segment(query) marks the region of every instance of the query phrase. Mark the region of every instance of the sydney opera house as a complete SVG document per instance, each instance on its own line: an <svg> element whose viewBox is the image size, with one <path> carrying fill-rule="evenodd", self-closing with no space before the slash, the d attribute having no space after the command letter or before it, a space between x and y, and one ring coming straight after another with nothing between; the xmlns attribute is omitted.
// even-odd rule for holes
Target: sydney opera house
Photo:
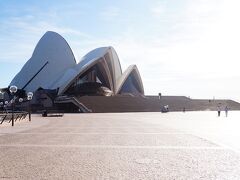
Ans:
<svg viewBox="0 0 240 180"><path fill-rule="evenodd" d="M88 53L77 63L73 53L69 45L63 37L56 33L50 31L45 33L38 43L31 57L22 68L19 73L15 76L7 88L0 89L0 108L11 108L12 104L20 110L28 108L30 102L32 111L45 111L51 110L69 112L126 112L161 111L167 105L171 111L194 110L204 110L208 109L215 110L218 104L225 104L232 109L239 109L240 104L232 101L218 100L196 100L181 96L162 96L160 92L158 96L145 96L143 85L140 74L136 65L131 65L123 72L116 51L111 47L101 47L93 50ZM26 95L29 91L35 93L31 102L27 100ZM15 97L11 92L9 87L15 85L18 89ZM5 103L10 101L15 98L15 103ZM21 99L21 103L18 103L17 98Z"/></svg>
<svg viewBox="0 0 240 180"><path fill-rule="evenodd" d="M73 93L82 93L77 91L87 84L90 86L103 87L108 93L112 95L128 93L139 95L144 93L142 81L136 65L132 65L123 72L117 54L113 48L114 47L101 47L93 50L87 54L77 63L73 53L70 47L64 38L55 32L47 32L39 41L31 57L23 67L19 73L15 76L10 85L15 85L21 89L34 92L40 88L46 89L57 90L57 95L67 95Z"/></svg>
<svg viewBox="0 0 240 180"><path fill-rule="evenodd" d="M88 53L77 63L73 53L69 45L62 36L55 32L49 31L45 33L36 46L31 58L26 63L19 72L13 79L10 84L17 86L21 91L30 92L28 91L34 92L34 104L52 107L57 104L60 106L66 105L63 108L69 107L69 103L83 110L85 106L77 99L82 96L114 96L118 95L137 96L144 96L144 91L143 84L138 70L136 65L131 65L124 71L122 71L121 65L117 54L113 47L102 47L94 49Z"/></svg>

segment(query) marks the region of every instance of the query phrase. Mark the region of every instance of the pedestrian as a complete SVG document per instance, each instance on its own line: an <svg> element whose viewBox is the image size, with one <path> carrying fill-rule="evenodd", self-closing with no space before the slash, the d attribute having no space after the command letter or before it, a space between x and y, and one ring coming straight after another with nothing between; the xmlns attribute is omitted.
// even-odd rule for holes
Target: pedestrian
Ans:
<svg viewBox="0 0 240 180"><path fill-rule="evenodd" d="M225 110L225 114L227 118L228 115L228 111L229 109L226 105Z"/></svg>
<svg viewBox="0 0 240 180"><path fill-rule="evenodd" d="M221 111L221 107L219 106L217 107L218 117L220 117Z"/></svg>
<svg viewBox="0 0 240 180"><path fill-rule="evenodd" d="M160 100L162 96L162 94L161 93L158 94L159 98Z"/></svg>

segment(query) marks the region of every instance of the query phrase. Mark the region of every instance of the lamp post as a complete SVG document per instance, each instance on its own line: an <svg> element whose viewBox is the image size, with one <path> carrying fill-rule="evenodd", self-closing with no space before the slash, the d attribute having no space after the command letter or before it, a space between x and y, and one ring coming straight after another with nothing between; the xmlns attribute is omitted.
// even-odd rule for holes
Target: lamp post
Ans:
<svg viewBox="0 0 240 180"><path fill-rule="evenodd" d="M31 110L30 101L32 100L33 94L32 92L28 92L27 94L28 106L29 122L30 120L31 122Z"/></svg>
<svg viewBox="0 0 240 180"><path fill-rule="evenodd" d="M0 91L0 107L3 111L4 101L4 92Z"/></svg>
<svg viewBox="0 0 240 180"><path fill-rule="evenodd" d="M20 103L23 102L23 98L19 98L19 101Z"/></svg>
<svg viewBox="0 0 240 180"><path fill-rule="evenodd" d="M4 98L4 92L0 91L0 99L3 100Z"/></svg>
<svg viewBox="0 0 240 180"><path fill-rule="evenodd" d="M8 101L5 101L3 105L4 110L6 110L6 106L8 105Z"/></svg>
<svg viewBox="0 0 240 180"><path fill-rule="evenodd" d="M15 93L16 93L18 89L17 86L13 86L15 85L11 86L10 86L9 90L11 94L13 97L11 101L12 113L12 126L14 126L14 109L15 97Z"/></svg>
<svg viewBox="0 0 240 180"><path fill-rule="evenodd" d="M0 107L3 113L3 106L4 106L2 101L1 103L0 101Z"/></svg>

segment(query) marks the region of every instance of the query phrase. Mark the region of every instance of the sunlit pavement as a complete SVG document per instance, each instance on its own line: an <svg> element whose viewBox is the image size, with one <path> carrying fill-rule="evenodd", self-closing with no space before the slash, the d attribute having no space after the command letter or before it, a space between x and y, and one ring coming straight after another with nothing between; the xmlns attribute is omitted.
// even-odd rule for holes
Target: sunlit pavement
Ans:
<svg viewBox="0 0 240 180"><path fill-rule="evenodd" d="M184 179L240 179L240 130L240 112L230 112L227 118L223 112L221 118L217 117L217 112L188 112L184 113L180 112L176 113L130 113L114 114L110 113L102 114L65 114L64 117L53 117L43 118L34 114L31 122L26 121L21 123L17 123L15 127L7 126L0 126L0 179L6 178L11 179Z"/></svg>

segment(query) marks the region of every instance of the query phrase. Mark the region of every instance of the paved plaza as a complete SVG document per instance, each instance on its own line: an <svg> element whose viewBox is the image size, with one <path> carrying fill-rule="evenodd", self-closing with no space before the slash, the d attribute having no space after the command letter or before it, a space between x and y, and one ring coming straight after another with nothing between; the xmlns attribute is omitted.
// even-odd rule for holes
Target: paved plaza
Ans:
<svg viewBox="0 0 240 180"><path fill-rule="evenodd" d="M25 121L18 123L13 127L7 124L0 126L0 179L117 179L180 179L184 180L189 179L215 179L219 180L240 179L240 144L238 143L240 135L239 131L240 123L240 112L230 112L227 118L223 116L218 118L216 112L180 112L176 113L127 113L83 114L66 114L62 117L48 117L44 118L39 115L33 115L32 122Z"/></svg>

